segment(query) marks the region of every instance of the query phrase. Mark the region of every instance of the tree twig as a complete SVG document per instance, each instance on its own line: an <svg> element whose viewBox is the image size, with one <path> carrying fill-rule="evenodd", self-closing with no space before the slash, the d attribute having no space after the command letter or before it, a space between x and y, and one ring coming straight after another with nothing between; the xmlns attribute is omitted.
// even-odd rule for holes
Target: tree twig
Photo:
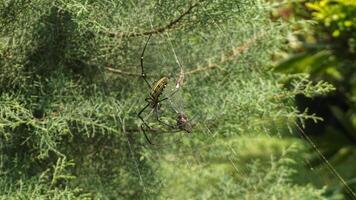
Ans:
<svg viewBox="0 0 356 200"><path fill-rule="evenodd" d="M267 33L263 32L258 34L257 34L247 40L242 44L238 46L232 50L226 53L222 54L220 61L214 63L210 63L206 65L200 65L186 72L184 72L184 75L190 75L210 70L215 69L219 69L221 65L222 65L234 59L239 55L240 55L245 51L249 49L256 41L258 39L262 37ZM122 75L135 76L141 76L141 74L137 73L126 72L121 70L109 67L105 67L106 70L110 72Z"/></svg>
<svg viewBox="0 0 356 200"><path fill-rule="evenodd" d="M106 70L110 72L123 75L134 76L141 76L141 74L129 72L124 71L110 67L105 67L105 71Z"/></svg>
<svg viewBox="0 0 356 200"><path fill-rule="evenodd" d="M161 33L166 31L172 29L177 26L182 19L189 14L190 14L191 11L200 4L203 0L201 0L193 4L192 3L186 11L185 11L179 16L173 20L171 21L166 25L162 27L156 27L150 30L142 32L101 32L109 37L122 38L128 37L132 37L143 36L148 35Z"/></svg>
<svg viewBox="0 0 356 200"><path fill-rule="evenodd" d="M235 48L231 51L227 53L222 55L220 61L216 63L211 63L206 66L199 66L194 69L191 70L186 72L186 73L184 74L189 75L216 68L220 68L220 65L224 64L234 59L248 49L255 43L257 39L261 38L266 33L260 33L251 38L250 38L241 45Z"/></svg>

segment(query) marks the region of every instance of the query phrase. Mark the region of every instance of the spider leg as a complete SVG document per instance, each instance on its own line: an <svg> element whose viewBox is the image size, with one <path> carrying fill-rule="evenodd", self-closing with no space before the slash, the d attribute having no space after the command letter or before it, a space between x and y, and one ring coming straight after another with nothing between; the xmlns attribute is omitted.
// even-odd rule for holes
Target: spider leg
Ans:
<svg viewBox="0 0 356 200"><path fill-rule="evenodd" d="M158 108L156 105L155 109L155 113L157 121L162 124L172 129L176 129L177 127L178 126L168 124L161 120L160 117Z"/></svg>
<svg viewBox="0 0 356 200"><path fill-rule="evenodd" d="M144 66L143 64L144 60L144 56L145 50L150 39L152 35L151 34L145 44L144 48L142 52L140 60L141 62L141 76L144 80L149 88L150 89L152 88L150 84L146 78L146 74L144 72Z"/></svg>
<svg viewBox="0 0 356 200"><path fill-rule="evenodd" d="M145 126L150 129L150 127L146 122L141 115L150 105L150 103L149 103L142 109L141 109L137 116L140 118L143 124L141 124L141 130L143 133L148 143L152 145L152 143L149 139L145 131L144 126Z"/></svg>
<svg viewBox="0 0 356 200"><path fill-rule="evenodd" d="M159 103L163 101L168 100L167 96L166 98L160 99L162 100L157 101L157 103Z"/></svg>
<svg viewBox="0 0 356 200"><path fill-rule="evenodd" d="M179 90L177 89L167 97L164 98L158 101L157 103L159 103L163 101L168 100L169 100L171 103L170 98ZM172 107L171 107L176 113L180 113L179 112L176 108Z"/></svg>
<svg viewBox="0 0 356 200"><path fill-rule="evenodd" d="M143 133L145 137L145 138L149 144L153 145L153 144L150 140L145 132L144 125L146 124L141 124L141 130Z"/></svg>
<svg viewBox="0 0 356 200"><path fill-rule="evenodd" d="M144 124L148 127L149 127L147 123L145 121L141 115L149 106L150 104L149 102L145 107L141 109L139 113L136 115L139 117L143 123Z"/></svg>

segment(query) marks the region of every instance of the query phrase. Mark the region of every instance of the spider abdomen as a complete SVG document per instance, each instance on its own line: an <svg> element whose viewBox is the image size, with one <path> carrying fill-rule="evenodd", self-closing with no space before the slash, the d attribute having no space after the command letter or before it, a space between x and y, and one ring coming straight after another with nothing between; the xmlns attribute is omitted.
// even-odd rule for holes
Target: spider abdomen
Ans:
<svg viewBox="0 0 356 200"><path fill-rule="evenodd" d="M158 101L159 96L161 95L168 82L168 78L167 77L163 77L156 82L154 84L151 90L150 94L151 98L155 101Z"/></svg>

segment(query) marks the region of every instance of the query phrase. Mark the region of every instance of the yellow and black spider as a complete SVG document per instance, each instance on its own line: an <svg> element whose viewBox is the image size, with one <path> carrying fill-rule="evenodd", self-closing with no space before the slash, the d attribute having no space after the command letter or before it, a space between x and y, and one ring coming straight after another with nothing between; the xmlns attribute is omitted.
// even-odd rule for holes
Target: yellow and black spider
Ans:
<svg viewBox="0 0 356 200"><path fill-rule="evenodd" d="M164 98L160 98L165 88L168 83L169 79L167 76L164 76L155 82L152 86L147 79L144 70L144 56L145 50L147 46L152 35L150 35L144 46L141 56L141 76L146 83L150 91L149 96L144 100L148 103L138 112L138 117L142 120L141 129L146 139L149 144L153 145L153 144L148 137L145 130L145 127L151 131L151 127L149 126L141 115L146 109L150 107L153 111L156 120L161 124L169 128L173 131L185 131L191 133L192 127L187 117L184 113L176 111L177 115L176 124L172 125L165 122L160 119L160 115L159 111L161 102L169 99L178 91L179 87L176 88L171 94Z"/></svg>

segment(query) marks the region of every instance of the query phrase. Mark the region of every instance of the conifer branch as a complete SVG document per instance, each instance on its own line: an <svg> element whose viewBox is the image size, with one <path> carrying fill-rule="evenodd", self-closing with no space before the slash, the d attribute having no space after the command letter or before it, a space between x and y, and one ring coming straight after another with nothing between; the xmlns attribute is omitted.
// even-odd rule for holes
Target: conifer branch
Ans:
<svg viewBox="0 0 356 200"><path fill-rule="evenodd" d="M266 33L260 33L251 38L250 38L241 45L235 48L231 51L227 53L222 55L220 61L216 63L211 63L205 66L199 66L185 73L187 75L188 75L205 71L216 68L221 69L220 66L221 65L226 63L234 59L248 49L255 43L257 39L261 38Z"/></svg>
<svg viewBox="0 0 356 200"><path fill-rule="evenodd" d="M171 21L166 25L161 27L156 27L150 30L142 32L101 32L104 34L108 36L109 37L119 38L132 37L144 36L146 35L157 34L165 32L178 26L179 22L186 16L191 13L192 10L200 4L200 3L205 0L202 0L190 5L188 9L185 11L179 16L178 17Z"/></svg>
<svg viewBox="0 0 356 200"><path fill-rule="evenodd" d="M105 67L105 71L106 70L113 73L122 75L135 76L141 76L141 74L129 72L124 71L110 67Z"/></svg>
<svg viewBox="0 0 356 200"><path fill-rule="evenodd" d="M219 62L214 63L210 63L207 65L201 65L194 68L184 73L184 75L189 75L198 73L210 70L217 68L217 69L221 69L220 66L234 59L239 55L250 48L256 41L258 39L262 37L267 33L263 32L262 33L256 34L254 37L250 38L242 44L234 48L229 52L226 53L222 55ZM105 67L106 70L110 72L122 75L135 76L141 76L141 74L137 73L127 72L117 69L110 67Z"/></svg>

